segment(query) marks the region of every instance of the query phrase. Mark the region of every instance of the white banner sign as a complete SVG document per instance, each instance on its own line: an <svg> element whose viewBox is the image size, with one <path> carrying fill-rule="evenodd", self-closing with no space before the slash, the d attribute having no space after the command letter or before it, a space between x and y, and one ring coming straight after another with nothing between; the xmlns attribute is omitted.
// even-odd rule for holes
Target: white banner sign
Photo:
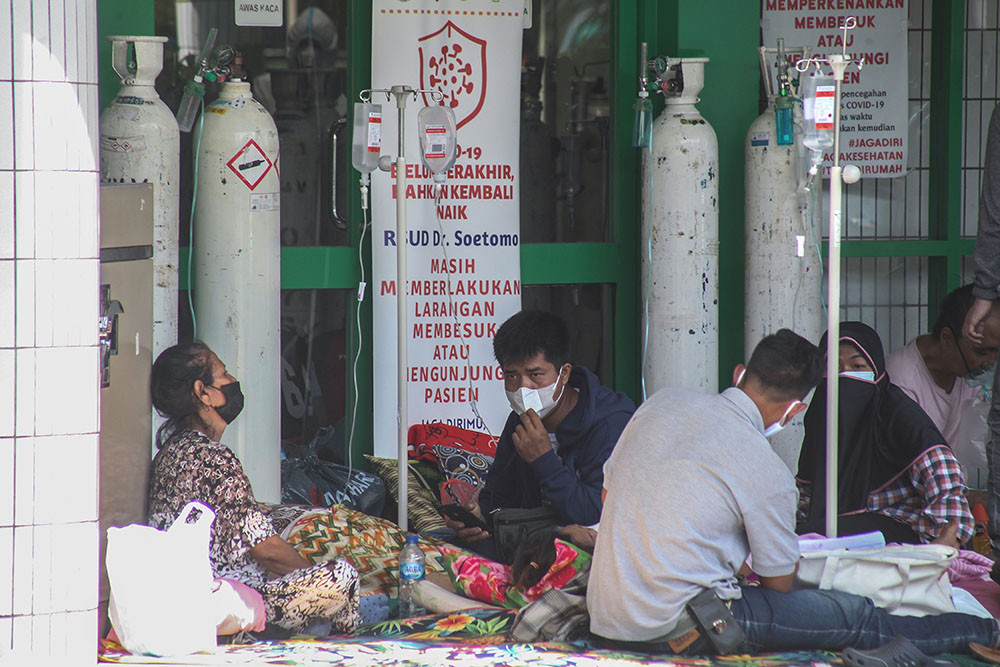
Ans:
<svg viewBox="0 0 1000 667"><path fill-rule="evenodd" d="M256 27L280 27L283 23L283 0L254 1L250 0L235 0L235 22L237 26Z"/></svg>
<svg viewBox="0 0 1000 667"><path fill-rule="evenodd" d="M857 28L847 31L846 52L855 59L864 58L863 71L852 65L847 69L842 88L840 154L841 165L853 164L859 167L863 177L898 177L906 172L908 131L907 14L905 0L763 0L762 36L765 47L775 47L778 38L784 38L785 45L809 47L812 57L825 57L831 53L842 53L844 31L838 29L849 15L857 18ZM824 161L824 175L828 175L833 155L827 154ZM831 68L825 64L820 66L824 75L831 75Z"/></svg>
<svg viewBox="0 0 1000 667"><path fill-rule="evenodd" d="M444 104L454 110L458 127L459 157L448 174L440 203L434 204L431 175L420 162L416 115L422 106L435 103L428 94L407 102L405 123L408 291L404 335L408 340L408 424L439 421L498 435L510 410L502 386L502 375L492 353L492 339L500 323L520 309L519 218L519 115L523 0L374 0L372 30L372 88L385 89L397 85L441 91ZM374 333L374 455L395 458L397 454L397 336L396 295L404 296L396 282L396 208L395 173L372 172ZM372 94L372 102L382 104L382 153L397 157L398 120L394 101L387 101L384 94ZM471 403L475 402L485 424L475 416Z"/></svg>

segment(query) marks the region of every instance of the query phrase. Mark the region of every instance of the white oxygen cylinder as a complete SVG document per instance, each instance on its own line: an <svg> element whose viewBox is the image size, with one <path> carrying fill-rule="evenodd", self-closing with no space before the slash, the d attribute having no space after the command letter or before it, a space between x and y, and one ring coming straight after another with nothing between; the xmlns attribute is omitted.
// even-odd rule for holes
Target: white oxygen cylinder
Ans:
<svg viewBox="0 0 1000 667"><path fill-rule="evenodd" d="M786 327L817 344L825 327L822 303L823 272L818 243L820 238L819 219L814 220L812 203L820 201L821 178L814 179L815 201L810 192L799 187L799 154L802 150L801 111L796 103L794 144L777 145L774 96L770 95L767 109L750 125L745 142L745 359L749 359L754 348L763 337ZM805 429L799 416L782 431L769 438L772 447L794 474Z"/></svg>
<svg viewBox="0 0 1000 667"><path fill-rule="evenodd" d="M116 97L100 116L100 147L101 183L109 184L153 183L153 240L153 340L145 343L151 348L154 360L166 347L176 344L178 334L179 162L180 150L178 126L173 114L158 96L153 84L162 67L165 37L145 36L109 36L112 45L112 64L123 83Z"/></svg>
<svg viewBox="0 0 1000 667"><path fill-rule="evenodd" d="M718 147L716 134L695 106L704 84L704 69L707 58L669 59L680 66L684 82L678 96L665 95L666 106L654 123L650 152L643 153L642 299L647 303L648 331L644 370L646 396L665 386L681 387L714 394L718 384Z"/></svg>
<svg viewBox="0 0 1000 667"><path fill-rule="evenodd" d="M279 140L275 123L264 107L252 97L249 83L232 79L222 83L218 99L205 108L198 162L197 197L194 214L194 296L197 337L207 344L240 382L245 396L245 409L226 430L222 439L240 458L258 501L280 502L280 227Z"/></svg>

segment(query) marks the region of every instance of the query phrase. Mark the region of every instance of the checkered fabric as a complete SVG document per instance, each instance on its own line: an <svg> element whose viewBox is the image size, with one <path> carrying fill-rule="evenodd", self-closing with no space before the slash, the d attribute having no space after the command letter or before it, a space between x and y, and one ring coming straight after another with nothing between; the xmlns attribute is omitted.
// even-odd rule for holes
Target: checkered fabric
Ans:
<svg viewBox="0 0 1000 667"><path fill-rule="evenodd" d="M926 543L933 540L949 520L956 519L959 523L959 540L964 543L971 539L974 529L974 522L966 497L966 486L961 466L949 447L941 445L927 450L909 468L887 484L869 495L867 509L893 518L912 527Z"/></svg>

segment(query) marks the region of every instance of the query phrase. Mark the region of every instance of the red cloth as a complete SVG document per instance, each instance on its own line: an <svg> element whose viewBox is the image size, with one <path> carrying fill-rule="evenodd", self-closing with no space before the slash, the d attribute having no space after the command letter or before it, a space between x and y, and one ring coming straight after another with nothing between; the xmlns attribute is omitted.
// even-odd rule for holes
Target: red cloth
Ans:
<svg viewBox="0 0 1000 667"><path fill-rule="evenodd" d="M436 465L437 460L432 449L433 445L442 445L454 447L470 452L496 458L496 440L488 434L465 429L442 423L432 423L428 424L415 424L408 429L408 458L413 459L424 459Z"/></svg>

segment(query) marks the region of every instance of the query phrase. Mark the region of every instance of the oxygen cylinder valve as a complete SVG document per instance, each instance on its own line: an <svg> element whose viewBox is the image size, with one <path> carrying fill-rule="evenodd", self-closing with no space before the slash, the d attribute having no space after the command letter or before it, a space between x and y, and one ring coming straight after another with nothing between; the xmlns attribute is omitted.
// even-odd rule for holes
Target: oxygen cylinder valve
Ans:
<svg viewBox="0 0 1000 667"><path fill-rule="evenodd" d="M240 80L246 75L242 67L242 56L228 46L220 46L216 51L212 51L218 31L216 28L211 28L198 61L198 68L191 80L185 84L183 96L176 116L180 132L190 132L199 109L203 102L205 90L205 81L211 82L224 81L228 76Z"/></svg>

